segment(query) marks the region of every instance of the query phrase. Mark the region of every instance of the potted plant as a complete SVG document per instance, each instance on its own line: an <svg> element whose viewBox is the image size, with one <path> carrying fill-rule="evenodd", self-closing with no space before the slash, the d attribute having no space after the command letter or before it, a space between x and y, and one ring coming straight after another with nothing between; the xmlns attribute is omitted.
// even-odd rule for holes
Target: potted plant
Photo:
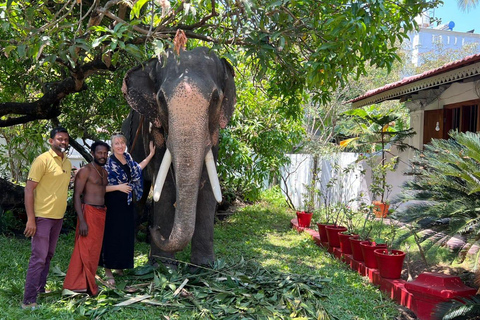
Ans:
<svg viewBox="0 0 480 320"><path fill-rule="evenodd" d="M401 277L403 267L403 263L406 255L405 252L398 250L384 248L380 249L375 249L374 254L376 258L379 271L382 278L391 279L397 279Z"/></svg>
<svg viewBox="0 0 480 320"><path fill-rule="evenodd" d="M360 207L360 213L366 217L363 221L362 227L357 234L352 236L349 238L351 247L351 249L354 260L359 261L364 261L363 251L360 244L364 241L368 240L373 227L369 221L373 220L373 216L372 205L369 205L364 202L361 202Z"/></svg>
<svg viewBox="0 0 480 320"><path fill-rule="evenodd" d="M416 134L412 128L407 128L400 117L391 111L389 111L385 114L379 112L375 106L360 108L347 111L345 115L349 116L352 121L356 122L357 126L350 126L355 129L346 130L348 135L353 137L340 142L340 146L345 147L356 143L357 151L366 152L368 156L364 154L360 159L367 159L367 162L371 168L372 176L372 180L369 188L372 194L374 208L374 213L379 217L386 217L388 210L388 197L393 187L387 183L387 173L395 170L399 158L391 153L391 148L395 146L399 151L403 151L411 146L405 143L404 140Z"/></svg>
<svg viewBox="0 0 480 320"><path fill-rule="evenodd" d="M323 243L328 243L328 237L326 229L326 226L330 224L329 222L330 216L329 208L325 208L320 209L320 216L323 217L320 221L322 221L315 224L317 224L320 240Z"/></svg>
<svg viewBox="0 0 480 320"><path fill-rule="evenodd" d="M374 249L374 255L377 261L377 265L382 278L391 279L397 279L401 277L403 267L403 263L406 255L403 251L400 250L390 249L393 245L397 229L398 231L398 225L393 221L395 220L390 220L389 228L389 232L387 236L387 248Z"/></svg>
<svg viewBox="0 0 480 320"><path fill-rule="evenodd" d="M357 238L360 236L353 231L357 229L355 228L354 218L357 214L357 211L352 210L350 206L346 206L344 218L347 230L342 232L338 232L338 235L340 243L340 249L343 254L352 254L352 250L350 241L350 237Z"/></svg>
<svg viewBox="0 0 480 320"><path fill-rule="evenodd" d="M343 224L349 212L349 204L353 201L348 191L350 187L345 184L354 182L350 177L351 173L357 170L356 163L351 163L345 167L340 166L338 162L333 162L332 167L331 176L320 195L325 209L325 213L328 214L327 222L332 221L332 224L324 223L326 224L318 223L319 230L326 234L330 247L340 247L339 232L344 232L348 230L348 227L344 226ZM323 232L322 228L325 228L325 232Z"/></svg>
<svg viewBox="0 0 480 320"><path fill-rule="evenodd" d="M302 193L303 199L303 211L296 211L297 219L298 219L299 227L308 228L310 227L311 219L316 206L315 207L316 200L318 193L318 189L316 188L317 176L317 171L314 167L313 171L313 175L312 179L308 185L305 185L306 192Z"/></svg>
<svg viewBox="0 0 480 320"><path fill-rule="evenodd" d="M366 240L368 241L364 241L360 242L360 244L363 255L364 262L366 267L376 269L377 267L377 259L374 253L374 250L382 249L386 249L388 244L384 243L378 243L375 241Z"/></svg>
<svg viewBox="0 0 480 320"><path fill-rule="evenodd" d="M297 224L299 228L309 228L315 207L315 186L316 176L314 173L314 177L308 186L305 187L307 191L302 194L303 200L303 207L300 209L296 207L292 199L288 190L288 185L285 177L282 176L283 184L281 184L282 190L286 197L287 204L291 209L295 211L297 219Z"/></svg>
<svg viewBox="0 0 480 320"><path fill-rule="evenodd" d="M333 210L334 214L333 223L332 225L328 225L325 227L327 235L328 241L330 247L340 247L339 232L347 231L347 227L340 225L339 222L342 221L342 217L345 215L346 209L346 205L342 203L337 203Z"/></svg>
<svg viewBox="0 0 480 320"><path fill-rule="evenodd" d="M394 226L393 220L389 219L389 228L386 233L384 217L379 218L381 219L373 219L370 223L374 232L374 238L360 243L364 257L365 265L369 268L373 268L377 269L379 266L375 253L375 250L380 249L385 249L389 248L392 244L396 233L396 229ZM373 210L373 206L371 206L372 216L374 215Z"/></svg>
<svg viewBox="0 0 480 320"><path fill-rule="evenodd" d="M301 228L309 228L310 226L311 220L313 213L314 212L302 211L296 211L297 220L298 222L298 226Z"/></svg>

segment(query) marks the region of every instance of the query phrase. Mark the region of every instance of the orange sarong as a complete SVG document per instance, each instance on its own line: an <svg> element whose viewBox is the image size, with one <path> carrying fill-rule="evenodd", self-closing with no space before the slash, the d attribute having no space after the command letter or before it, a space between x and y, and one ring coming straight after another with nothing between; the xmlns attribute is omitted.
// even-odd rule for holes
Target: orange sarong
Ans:
<svg viewBox="0 0 480 320"><path fill-rule="evenodd" d="M88 226L88 236L79 236L79 224L77 219L77 225L75 239L75 244L67 273L64 281L63 288L78 292L86 292L95 297L98 293L98 286L96 283L95 278L101 251L105 224L106 208L95 207L87 204L83 204L83 212L84 218Z"/></svg>

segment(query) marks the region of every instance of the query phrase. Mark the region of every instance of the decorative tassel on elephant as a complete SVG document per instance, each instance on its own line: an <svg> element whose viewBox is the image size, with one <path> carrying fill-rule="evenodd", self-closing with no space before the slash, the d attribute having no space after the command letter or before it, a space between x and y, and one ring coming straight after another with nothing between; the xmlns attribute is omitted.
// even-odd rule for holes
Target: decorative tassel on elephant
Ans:
<svg viewBox="0 0 480 320"><path fill-rule="evenodd" d="M136 132L140 125L137 144L141 146L131 154L134 158L143 159L149 141L153 139L157 151L146 172L146 179L154 182L154 205L151 252L152 256L174 258L174 253L183 250L191 240L191 263L198 265L208 265L214 261L213 240L214 219L217 202L221 202L222 198L219 182L216 171L216 161L218 156L219 128L225 128L232 115L236 101L236 93L233 67L224 59L220 59L207 48L201 47L188 51L182 51L177 55L171 51L167 52L166 58L153 59L128 71L124 79L122 90L129 105L134 109L124 123L124 131ZM145 122L140 126L141 119Z"/></svg>

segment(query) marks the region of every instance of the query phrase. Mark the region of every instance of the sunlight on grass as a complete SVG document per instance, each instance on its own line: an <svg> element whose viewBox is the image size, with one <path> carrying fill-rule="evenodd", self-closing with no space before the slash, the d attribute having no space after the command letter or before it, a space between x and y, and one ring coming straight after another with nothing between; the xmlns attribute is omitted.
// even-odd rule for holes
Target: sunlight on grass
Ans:
<svg viewBox="0 0 480 320"><path fill-rule="evenodd" d="M22 311L19 307L22 298L24 281L30 250L28 240L0 237L1 259L0 264L0 276L4 279L0 284L0 306L0 319L91 319L141 319L165 317L172 319L202 319L213 316L214 309L226 314L218 319L228 319L226 315L232 313L232 319L237 319L241 310L247 318L260 318L251 312L270 312L266 303L263 310L261 304L275 298L276 290L288 300L291 293L281 290L281 284L288 279L311 279L309 283L295 282L290 284L296 293L302 292L312 298L301 301L293 299L288 304L293 311L289 317L282 316L279 309L273 319L285 319L308 312L314 314L325 310L330 316L339 319L392 319L399 314L394 303L364 279L315 244L307 234L293 231L289 221L295 216L273 192L264 202L244 207L226 220L217 222L215 228L215 247L217 276L211 278L209 270L198 284L194 275L189 275L184 265L179 264L183 271L177 275L157 271L153 280L151 275L135 276L132 271L118 280L128 285L148 285L140 293L130 294L120 290L102 289L98 297L79 296L73 297L61 297L63 277L50 272L48 287L54 293L40 297L41 309L36 311ZM235 300L228 298L233 290L247 290L232 283L229 290L220 286L228 285L229 274L240 276L243 272L255 286L255 281L279 281L278 285L268 282L271 287L267 295L260 285L254 295L248 292L238 291ZM52 261L52 267L65 273L73 247L73 234L61 236L55 257ZM114 307L115 304L142 293L154 295L161 304L154 306L137 303L127 307ZM137 243L135 249L135 265L139 270L148 263L149 244ZM192 298L173 298L172 293L187 276L192 282L185 287L193 294ZM178 253L177 260L189 262L189 248L184 252ZM225 295L213 296L205 291L217 288ZM316 296L309 293L315 286L321 288ZM100 267L98 274L103 277L103 271ZM211 305L211 298L219 299ZM261 276L265 271L268 277Z"/></svg>

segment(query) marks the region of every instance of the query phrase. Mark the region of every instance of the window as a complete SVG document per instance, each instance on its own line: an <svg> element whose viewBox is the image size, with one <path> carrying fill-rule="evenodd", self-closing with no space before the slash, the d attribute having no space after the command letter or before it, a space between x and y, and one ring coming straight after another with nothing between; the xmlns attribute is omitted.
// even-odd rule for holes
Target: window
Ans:
<svg viewBox="0 0 480 320"><path fill-rule="evenodd" d="M445 106L444 111L444 123L443 138L448 140L448 131L455 130L461 132L477 132L478 124L478 102L473 103L471 102L464 102L466 103Z"/></svg>
<svg viewBox="0 0 480 320"><path fill-rule="evenodd" d="M448 133L452 130L456 130L460 132L476 132L480 130L479 108L480 100L475 100L473 101L467 101L460 103L444 106L444 109L425 111L424 118L424 128L423 143L426 144L430 142L432 138L435 139L449 139Z"/></svg>

